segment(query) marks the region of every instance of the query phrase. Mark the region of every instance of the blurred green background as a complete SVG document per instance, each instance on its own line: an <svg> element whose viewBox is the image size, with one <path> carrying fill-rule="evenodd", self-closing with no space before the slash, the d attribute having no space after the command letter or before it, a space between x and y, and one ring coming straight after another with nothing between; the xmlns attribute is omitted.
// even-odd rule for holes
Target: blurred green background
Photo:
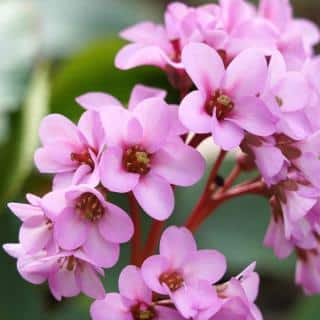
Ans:
<svg viewBox="0 0 320 320"><path fill-rule="evenodd" d="M0 243L16 242L19 223L6 207L7 201L24 201L24 194L29 191L41 195L50 190L50 176L39 176L32 163L33 152L38 143L37 131L41 117L50 112L59 112L76 121L82 110L74 102L75 97L88 91L106 91L126 102L132 87L137 82L169 89L165 75L157 69L146 67L126 72L117 70L113 66L114 55L124 43L116 37L121 29L140 20L152 20L161 21L163 10L168 1L142 0L67 0L0 0L0 167L1 171L0 196ZM269 218L268 202L257 197L245 197L225 204L196 234L200 246L216 248L224 252L228 258L230 275L237 273L253 260L257 261L259 271L262 276L261 291L258 301L266 320L314 320L319 318L320 297L307 298L293 285L294 269L294 258L279 262L269 250L261 246ZM46 285L35 287L22 280L16 270L15 261L0 251L0 319L29 319L70 320L89 319L88 310L90 301L83 296L56 303L50 295ZM177 206L172 223L182 223L196 201L205 180L193 188L177 190ZM294 5L296 14L320 22L320 0L295 0ZM123 246L121 261L117 267L106 272L106 290L115 290L118 272L128 262L129 248ZM112 195L112 200L126 208L125 198ZM221 173L227 175L232 166L232 162L227 162ZM176 102L176 94L170 90L169 100ZM149 222L149 218L144 218L144 230L146 234ZM184 1L189 4L199 4L209 1Z"/></svg>

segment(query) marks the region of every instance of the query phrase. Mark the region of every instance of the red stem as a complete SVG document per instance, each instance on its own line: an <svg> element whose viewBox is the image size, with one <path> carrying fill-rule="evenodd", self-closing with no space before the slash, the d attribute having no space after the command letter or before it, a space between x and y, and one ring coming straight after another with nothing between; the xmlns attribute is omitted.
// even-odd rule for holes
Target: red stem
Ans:
<svg viewBox="0 0 320 320"><path fill-rule="evenodd" d="M128 197L131 215L134 226L134 234L132 239L131 242L132 249L131 254L131 263L135 265L139 265L140 260L141 246L141 226L140 215L139 210L140 212L139 206L132 192L128 193Z"/></svg>
<svg viewBox="0 0 320 320"><path fill-rule="evenodd" d="M149 231L145 248L143 252L143 260L148 257L155 253L154 252L160 239L161 233L163 228L164 228L165 223L166 222L162 221L153 220L152 223L151 227ZM143 262L142 260L141 263Z"/></svg>
<svg viewBox="0 0 320 320"><path fill-rule="evenodd" d="M199 146L203 141L209 137L210 137L210 134L195 134L191 139L188 144L189 145L195 148Z"/></svg>
<svg viewBox="0 0 320 320"><path fill-rule="evenodd" d="M236 187L227 192L218 195L199 210L197 217L186 225L190 231L195 232L200 226L209 216L213 214L218 207L227 200L246 194L253 194L266 195L266 186L263 181L259 181L251 184L244 185Z"/></svg>
<svg viewBox="0 0 320 320"><path fill-rule="evenodd" d="M186 223L186 225L189 229L189 225L193 223L194 220L197 220L198 215L200 215L203 208L210 197L214 190L213 189L215 185L214 179L215 180L216 179L218 172L221 166L226 155L226 151L221 150L214 164L208 179L204 190L203 193L198 202L194 208L188 219Z"/></svg>
<svg viewBox="0 0 320 320"><path fill-rule="evenodd" d="M239 165L235 165L235 166L232 170L230 174L225 181L224 185L222 187L218 192L218 194L224 193L226 191L232 186L239 176L241 172L241 168Z"/></svg>

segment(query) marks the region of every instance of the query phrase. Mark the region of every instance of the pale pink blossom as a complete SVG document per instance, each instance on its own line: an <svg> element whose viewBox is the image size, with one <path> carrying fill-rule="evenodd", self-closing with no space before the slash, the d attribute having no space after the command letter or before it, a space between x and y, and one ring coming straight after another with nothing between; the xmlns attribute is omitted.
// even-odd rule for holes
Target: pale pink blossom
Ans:
<svg viewBox="0 0 320 320"><path fill-rule="evenodd" d="M146 285L141 275L140 269L135 266L128 265L121 273L119 279L119 289L120 293L108 293L103 299L95 301L92 305L90 310L91 318L94 320L133 320L138 319L169 320L182 320L183 318L177 311L172 308L153 303L152 292Z"/></svg>
<svg viewBox="0 0 320 320"><path fill-rule="evenodd" d="M198 151L184 143L180 137L185 131L178 118L178 111L177 106L167 104L163 99L163 92L148 89L140 86L134 89L130 98L128 110L112 102L108 104L108 97L95 99L95 94L86 94L85 99L79 98L82 104L91 108L94 103L97 111L97 101L101 102L99 112L105 132L107 147L103 153L100 163L100 174L102 184L109 190L122 193L132 191L140 205L149 215L158 220L166 220L171 214L174 207L174 197L171 185L189 186L197 182L202 177L205 167L205 161Z"/></svg>
<svg viewBox="0 0 320 320"><path fill-rule="evenodd" d="M80 247L82 248L84 253L99 266L109 268L115 265L119 257L119 244L129 241L133 234L133 224L130 218L125 211L111 203L106 201L101 193L92 187L85 185L78 185L62 190L56 190L46 195L43 199L43 205L46 209L54 214L53 224L54 238L58 245L65 250L75 250Z"/></svg>
<svg viewBox="0 0 320 320"><path fill-rule="evenodd" d="M94 186L98 184L100 180L99 171L99 165L100 156L104 146L104 135L97 112L87 111L81 117L77 125L73 124L70 120L63 116L58 114L53 114L49 115L43 119L39 131L40 138L43 146L37 150L34 157L35 163L41 173L50 173L55 175L53 183L54 188L61 188L76 184L87 183Z"/></svg>
<svg viewBox="0 0 320 320"><path fill-rule="evenodd" d="M29 255L25 253L20 244L7 244L3 246L7 253L17 259L17 267L19 272L24 279L33 284L41 284L47 281L51 292L56 299L60 300L64 297L73 297L78 295L82 292L87 295L93 298L100 299L104 297L105 291L98 275L103 275L103 270L95 265L95 263L86 256L81 250L71 251L60 251L53 255L48 255L45 251L41 251L34 255Z"/></svg>
<svg viewBox="0 0 320 320"><path fill-rule="evenodd" d="M226 262L225 258L220 252L213 250L197 250L196 244L191 232L184 228L170 227L165 230L160 241L160 254L152 256L146 259L142 266L142 275L148 287L159 294L169 295L177 308L185 318L204 319L208 319L219 310L221 304L214 289L211 285L220 280L226 270Z"/></svg>
<svg viewBox="0 0 320 320"><path fill-rule="evenodd" d="M240 145L246 132L259 136L268 136L275 132L275 119L262 101L258 96L261 94L267 79L267 63L265 57L256 50L246 50L239 54L229 65L226 70L221 58L217 52L204 44L191 44L185 47L182 56L182 61L187 72L198 90L192 92L183 99L179 111L180 118L184 125L194 132L199 133L211 133L216 144L225 150L229 150Z"/></svg>

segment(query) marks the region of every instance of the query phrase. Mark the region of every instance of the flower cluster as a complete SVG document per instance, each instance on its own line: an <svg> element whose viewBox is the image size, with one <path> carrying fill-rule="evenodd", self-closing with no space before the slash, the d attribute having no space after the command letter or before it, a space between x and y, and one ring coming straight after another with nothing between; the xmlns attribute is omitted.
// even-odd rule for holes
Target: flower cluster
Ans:
<svg viewBox="0 0 320 320"><path fill-rule="evenodd" d="M58 299L74 296L82 292L96 300L91 307L92 320L125 319L141 320L164 319L221 320L226 319L261 320L262 316L255 303L258 292L259 279L253 263L238 276L222 282L226 269L225 256L214 250L199 250L191 233L224 201L243 194L258 193L270 199L272 218L264 243L273 249L279 258L287 257L295 249L298 257L296 280L309 293L320 293L320 124L317 107L320 102L320 86L314 76L320 69L319 58L313 53L313 47L320 39L319 29L309 21L294 18L288 0L262 0L258 9L243 0L220 0L218 4L190 7L180 3L169 4L166 12L164 26L148 22L141 23L122 32L122 37L132 42L121 49L116 58L118 68L127 69L146 64L161 67L167 74L171 85L179 90L181 101L176 104L167 104L165 91L141 85L134 86L126 109L116 98L101 92L86 93L75 100L85 110L77 125L61 115L52 114L43 119L39 132L42 145L35 153L35 163L40 172L54 175L52 191L40 198L33 195L27 195L28 204L10 203L9 208L22 222L18 244L6 244L4 249L17 260L18 271L27 281L38 284L48 281L51 292ZM221 149L202 195L186 223L187 228L169 227L160 238L163 222L173 214L175 202L174 191L176 186L189 187L202 179L206 164L196 147L208 136ZM105 293L99 277L118 262L121 244L132 239L132 264L123 270L119 279L119 293ZM219 176L219 169L227 152L237 148L242 151L228 179ZM154 220L146 244L142 249L139 220L139 206ZM109 201L110 192L126 194L129 199L131 217L122 209ZM259 177L234 186L239 173L258 168ZM160 239L160 255L152 255Z"/></svg>
<svg viewBox="0 0 320 320"><path fill-rule="evenodd" d="M254 272L255 264L251 265L239 275L226 282L217 284L226 271L226 263L225 258L220 252L213 250L197 250L195 241L191 233L186 228L169 227L163 234L160 240L160 254L152 256L146 259L140 268L133 266L127 266L122 272L119 279L119 287L120 293L108 293L103 300L96 300L91 307L91 315L93 320L115 319L144 319L148 320L157 319L161 320L170 319L201 319L205 320L232 319L244 319L260 320L262 317L254 302L257 296L259 281L258 274Z"/></svg>

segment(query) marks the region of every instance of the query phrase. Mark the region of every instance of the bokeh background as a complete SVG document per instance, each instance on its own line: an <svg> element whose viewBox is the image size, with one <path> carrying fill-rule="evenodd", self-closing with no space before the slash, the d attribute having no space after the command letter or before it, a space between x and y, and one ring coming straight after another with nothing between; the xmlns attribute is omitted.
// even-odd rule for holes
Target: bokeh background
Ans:
<svg viewBox="0 0 320 320"><path fill-rule="evenodd" d="M138 82L168 89L166 78L158 69L145 67L126 72L116 70L113 65L115 53L124 43L117 38L118 31L140 20L151 20L160 21L167 1L155 0L19 0L0 0L0 188L0 244L17 241L19 223L6 207L7 201L24 201L24 193L31 192L41 195L50 190L50 176L39 176L32 163L33 152L38 144L37 131L41 117L50 112L60 112L76 122L82 110L74 102L75 97L88 91L106 91L118 97L125 103L134 84ZM269 250L261 246L270 215L267 202L256 197L245 197L225 204L196 234L200 247L215 247L225 253L228 258L230 275L237 273L253 260L257 261L259 272L262 276L261 291L258 301L266 320L319 320L320 297L307 298L293 285L294 269L294 258L279 262ZM89 319L88 310L91 301L82 296L58 303L51 297L46 285L35 287L22 280L16 270L15 262L0 249L0 319L67 320ZM205 179L193 188L177 190L177 206L172 223L182 223L200 194ZM320 0L294 0L295 13L320 23ZM124 246L120 265L106 272L106 290L116 290L118 272L128 262L129 249ZM112 196L112 200L118 202L124 209L127 205L124 198ZM231 159L222 170L222 174L227 174L233 164ZM209 1L184 1L189 4L201 4ZM169 99L177 102L175 93L170 91ZM145 217L144 230L146 234L149 222Z"/></svg>

